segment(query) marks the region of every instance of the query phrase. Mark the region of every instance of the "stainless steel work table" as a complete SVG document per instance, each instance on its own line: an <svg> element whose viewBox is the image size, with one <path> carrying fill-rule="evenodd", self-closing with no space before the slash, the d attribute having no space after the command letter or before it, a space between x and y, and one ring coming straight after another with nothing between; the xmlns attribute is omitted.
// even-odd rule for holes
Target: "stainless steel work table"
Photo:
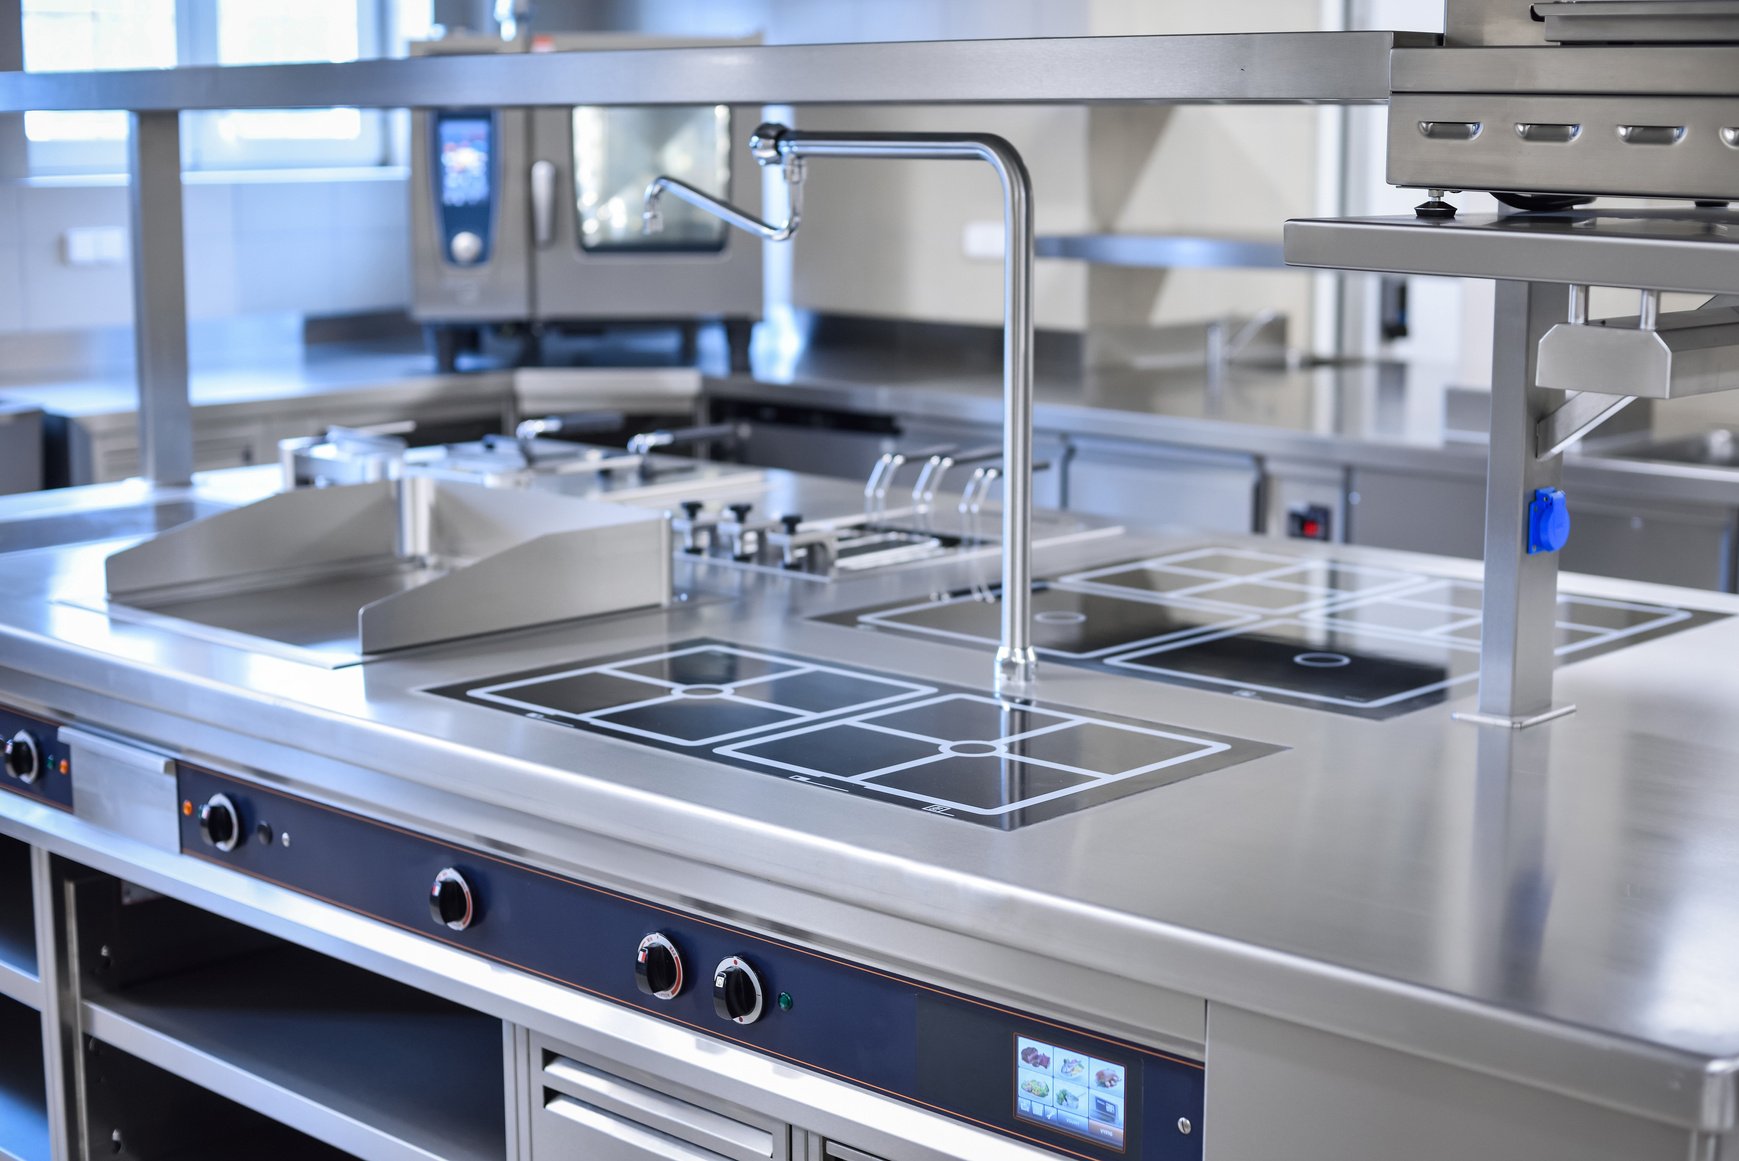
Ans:
<svg viewBox="0 0 1739 1161"><path fill-rule="evenodd" d="M329 670L128 624L56 600L92 591L111 543L0 556L0 698L172 746L183 756L603 883L779 932L848 957L994 998L1042 997L1059 1015L1199 1054L1206 1002L1254 1011L1690 1128L1721 1133L1732 1124L1739 1013L1729 954L1739 923L1733 883L1739 804L1729 785L1739 752L1730 659L1739 648L1739 620L1723 620L1568 666L1557 687L1581 712L1530 732L1491 731L1449 719L1473 697L1375 722L1047 664L1039 701L1154 720L1288 747L1266 757L1010 832L975 827L505 715L421 693L426 687L704 636L975 688L984 683L983 651L818 623L809 617L967 585L986 564L907 570L841 585L771 579L708 566L678 576L690 598L670 609L427 649L359 666ZM408 955L403 935L347 941L367 924L127 841L13 796L0 796L0 831L274 929L496 1011L562 1020L554 991L439 949ZM1122 560L1193 542L1124 535L1038 553L1040 576ZM1734 614L1739 600L1574 576L1566 589ZM1478 579L1473 563L1295 544L1283 551Z"/></svg>

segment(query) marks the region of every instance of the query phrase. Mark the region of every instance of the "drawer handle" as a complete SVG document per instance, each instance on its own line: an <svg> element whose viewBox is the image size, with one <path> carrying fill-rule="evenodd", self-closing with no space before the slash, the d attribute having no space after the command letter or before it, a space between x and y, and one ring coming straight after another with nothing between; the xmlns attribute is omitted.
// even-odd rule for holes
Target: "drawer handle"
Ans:
<svg viewBox="0 0 1739 1161"><path fill-rule="evenodd" d="M635 1151L635 1155L667 1161L723 1161L720 1155L699 1149L651 1129L608 1114L566 1096L558 1095L546 1101L545 1110L572 1123L597 1138L607 1138Z"/></svg>
<svg viewBox="0 0 1739 1161"><path fill-rule="evenodd" d="M1623 125L1618 127L1618 133L1621 139L1631 145L1674 145L1685 137L1687 130L1684 126L1638 125Z"/></svg>
<svg viewBox="0 0 1739 1161"><path fill-rule="evenodd" d="M1578 138L1583 128L1579 123L1517 123L1515 127L1519 137L1526 141L1533 142L1562 144L1571 142Z"/></svg>
<svg viewBox="0 0 1739 1161"><path fill-rule="evenodd" d="M543 1068L546 1079L569 1089L568 1096L607 1115L625 1117L652 1130L691 1140L713 1149L708 1155L728 1155L744 1161L775 1156L775 1135L766 1128L739 1121L731 1117L586 1066L563 1056L552 1056ZM545 1092L560 1093L560 1087Z"/></svg>
<svg viewBox="0 0 1739 1161"><path fill-rule="evenodd" d="M1479 135L1483 127L1483 123L1478 121L1465 122L1455 121L1421 121L1417 124L1422 135L1429 139L1436 140L1471 141Z"/></svg>

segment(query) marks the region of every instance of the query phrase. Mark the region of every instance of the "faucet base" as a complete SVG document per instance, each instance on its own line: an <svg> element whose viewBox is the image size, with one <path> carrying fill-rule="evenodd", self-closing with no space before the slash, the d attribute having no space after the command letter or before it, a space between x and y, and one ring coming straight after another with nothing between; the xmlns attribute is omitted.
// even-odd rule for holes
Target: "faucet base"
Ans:
<svg viewBox="0 0 1739 1161"><path fill-rule="evenodd" d="M1030 647L1018 651L1005 647L998 650L995 661L994 676L994 688L997 696L1020 699L1030 697L1036 685L1036 652Z"/></svg>

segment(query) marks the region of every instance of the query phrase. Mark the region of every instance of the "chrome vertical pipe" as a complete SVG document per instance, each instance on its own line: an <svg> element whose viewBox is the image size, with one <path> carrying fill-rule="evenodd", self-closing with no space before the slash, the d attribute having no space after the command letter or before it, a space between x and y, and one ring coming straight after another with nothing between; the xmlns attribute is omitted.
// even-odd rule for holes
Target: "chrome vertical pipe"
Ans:
<svg viewBox="0 0 1739 1161"><path fill-rule="evenodd" d="M1030 693L1037 673L1031 626L1032 425L1033 421L1034 329L1031 300L1035 226L1030 174L1018 152L1002 137L984 134L882 133L824 133L768 124L758 127L750 140L751 152L762 166L782 164L795 194L800 187L804 160L819 157L919 160L977 160L991 165L1000 180L1004 213L1004 300L1003 389L1004 397L1001 639L994 664L993 685L998 693L1018 698ZM764 222L721 200L670 178L660 176L649 185L644 196L647 228L657 228L659 199L667 192L769 241L790 239L798 227L800 212L794 199L792 217L782 226Z"/></svg>
<svg viewBox="0 0 1739 1161"><path fill-rule="evenodd" d="M1589 320L1590 287L1586 285L1570 285L1569 291L1568 322L1573 325L1586 325Z"/></svg>
<svg viewBox="0 0 1739 1161"><path fill-rule="evenodd" d="M1639 328L1646 331L1657 330L1660 312L1661 294L1659 290L1642 290L1640 294Z"/></svg>

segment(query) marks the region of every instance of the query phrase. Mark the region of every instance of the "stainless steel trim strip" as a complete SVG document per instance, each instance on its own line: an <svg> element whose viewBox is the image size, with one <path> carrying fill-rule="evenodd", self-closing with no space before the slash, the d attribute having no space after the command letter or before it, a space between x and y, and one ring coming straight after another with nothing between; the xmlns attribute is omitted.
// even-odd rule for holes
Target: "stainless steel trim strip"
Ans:
<svg viewBox="0 0 1739 1161"><path fill-rule="evenodd" d="M1396 44L1421 44L1434 38L1387 32L1338 32L1060 38L822 45L730 46L574 53L452 55L328 64L209 67L109 72L0 74L0 113L30 110L175 110L321 107L336 104L371 108L559 105L1063 103L1136 101L1189 102L1225 101L1382 103L1389 96L1389 53Z"/></svg>

